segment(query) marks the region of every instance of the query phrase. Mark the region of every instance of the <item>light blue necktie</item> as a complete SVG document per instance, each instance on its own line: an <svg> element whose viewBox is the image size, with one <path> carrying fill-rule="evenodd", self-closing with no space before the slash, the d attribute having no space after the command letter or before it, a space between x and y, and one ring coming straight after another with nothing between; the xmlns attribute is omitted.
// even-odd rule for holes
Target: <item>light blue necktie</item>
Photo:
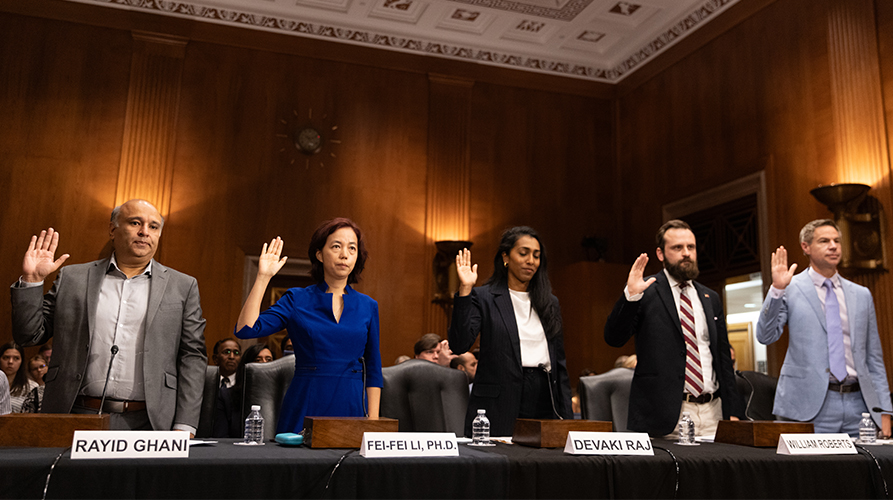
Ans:
<svg viewBox="0 0 893 500"><path fill-rule="evenodd" d="M826 279L822 285L826 288L825 305L825 311L830 370L832 375L837 378L838 382L843 382L847 375L843 337L840 312L837 297L830 279Z"/></svg>

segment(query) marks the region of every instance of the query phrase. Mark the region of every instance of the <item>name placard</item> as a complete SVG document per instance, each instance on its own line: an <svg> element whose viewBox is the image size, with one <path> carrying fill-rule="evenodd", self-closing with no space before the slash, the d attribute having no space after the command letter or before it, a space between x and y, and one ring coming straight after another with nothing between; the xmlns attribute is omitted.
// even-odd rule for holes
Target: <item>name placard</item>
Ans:
<svg viewBox="0 0 893 500"><path fill-rule="evenodd" d="M189 433L180 431L98 431L76 430L73 437L71 459L162 458L183 458L189 456Z"/></svg>
<svg viewBox="0 0 893 500"><path fill-rule="evenodd" d="M569 431L564 452L568 454L581 455L642 455L653 456L654 454L649 436L645 433L586 432L576 431Z"/></svg>
<svg viewBox="0 0 893 500"><path fill-rule="evenodd" d="M849 454L857 454L857 450L847 433L827 433L825 434L780 434L777 450L777 454L794 455L826 455Z"/></svg>
<svg viewBox="0 0 893 500"><path fill-rule="evenodd" d="M368 432L364 432L360 451L360 455L369 458L394 457L426 457L459 456L455 433Z"/></svg>

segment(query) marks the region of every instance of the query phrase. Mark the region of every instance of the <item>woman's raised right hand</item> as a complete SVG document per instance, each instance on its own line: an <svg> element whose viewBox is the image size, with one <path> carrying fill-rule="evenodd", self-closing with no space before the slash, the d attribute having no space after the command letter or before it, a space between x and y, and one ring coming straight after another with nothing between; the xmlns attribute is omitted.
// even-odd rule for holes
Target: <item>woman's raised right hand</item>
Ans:
<svg viewBox="0 0 893 500"><path fill-rule="evenodd" d="M287 261L287 257L280 257L283 246L283 241L278 236L270 242L269 245L265 243L260 254L258 262L258 278L270 278L277 274Z"/></svg>
<svg viewBox="0 0 893 500"><path fill-rule="evenodd" d="M478 265L471 262L471 252L467 249L463 249L457 254L456 261L457 272L460 284L459 295L464 296L468 295L477 281L478 277L477 271Z"/></svg>

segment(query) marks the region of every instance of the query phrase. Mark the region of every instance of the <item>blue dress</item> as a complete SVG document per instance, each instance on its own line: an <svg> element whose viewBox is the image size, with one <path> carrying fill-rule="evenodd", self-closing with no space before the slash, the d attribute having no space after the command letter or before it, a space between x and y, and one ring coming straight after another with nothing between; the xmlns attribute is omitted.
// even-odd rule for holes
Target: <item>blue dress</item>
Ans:
<svg viewBox="0 0 893 500"><path fill-rule="evenodd" d="M301 432L305 416L364 416L365 391L363 384L363 358L365 362L365 387L383 387L379 346L379 318L377 301L347 286L343 295L344 305L340 321L336 323L332 309L332 294L326 293L327 284L323 282L310 287L289 289L272 307L260 314L253 328L245 327L234 334L241 339L262 337L273 334L286 328L294 346L295 358L295 375L285 396L276 432Z"/></svg>

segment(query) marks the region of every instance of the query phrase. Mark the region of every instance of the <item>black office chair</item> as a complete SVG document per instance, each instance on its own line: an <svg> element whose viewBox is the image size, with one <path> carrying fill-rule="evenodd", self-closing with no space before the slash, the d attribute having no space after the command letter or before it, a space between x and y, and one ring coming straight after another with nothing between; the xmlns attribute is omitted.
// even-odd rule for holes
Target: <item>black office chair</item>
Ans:
<svg viewBox="0 0 893 500"><path fill-rule="evenodd" d="M399 420L399 432L452 432L459 436L463 436L469 388L465 372L449 368L424 360L412 359L398 365L382 368L384 386L382 390L380 409L380 416Z"/></svg>
<svg viewBox="0 0 893 500"><path fill-rule="evenodd" d="M591 376L580 377L578 388L582 417L583 419L601 421L611 421L616 432L627 432L629 396L634 370L626 368L615 368L603 374Z"/></svg>
<svg viewBox="0 0 893 500"><path fill-rule="evenodd" d="M777 379L762 373L753 371L736 371L736 382L739 394L743 397L746 406L744 415L750 420L775 420L778 418L772 413L774 402Z"/></svg>
<svg viewBox="0 0 893 500"><path fill-rule="evenodd" d="M211 436L214 424L216 409L216 403L219 387L219 366L207 366L204 378L203 391L203 395L198 426L196 430L196 438L207 438Z"/></svg>
<svg viewBox="0 0 893 500"><path fill-rule="evenodd" d="M273 439L277 427L283 399L294 376L295 370L295 357L287 356L268 363L249 363L245 365L241 414L241 420L246 419L252 405L261 405L260 412L264 419L264 440Z"/></svg>

